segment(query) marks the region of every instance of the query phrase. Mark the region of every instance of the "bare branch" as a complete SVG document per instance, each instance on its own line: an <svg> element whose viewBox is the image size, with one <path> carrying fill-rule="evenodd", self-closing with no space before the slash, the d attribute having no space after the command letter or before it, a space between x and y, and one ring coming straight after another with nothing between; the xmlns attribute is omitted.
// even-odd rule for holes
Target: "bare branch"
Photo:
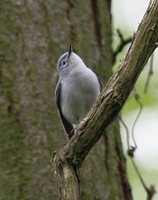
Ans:
<svg viewBox="0 0 158 200"><path fill-rule="evenodd" d="M76 174L72 171L80 168L82 164L84 159L90 150L94 145L98 141L102 135L105 129L115 120L133 88L134 85L139 75L143 69L149 58L157 46L156 44L158 41L158 0L153 0L152 4L148 8L140 25L139 26L137 31L132 40L131 45L126 55L126 56L117 72L111 77L104 89L100 97L91 110L88 114L83 123L81 123L76 131L76 133L67 143L62 149L56 153L55 157L58 156L58 162L55 162L56 167L60 163L61 174L64 178L69 179L72 174ZM68 164L70 167L71 173L65 174L64 166Z"/></svg>
<svg viewBox="0 0 158 200"><path fill-rule="evenodd" d="M146 93L148 89L149 84L151 76L153 75L153 66L154 54L152 54L150 60L149 66L149 70L146 82L144 90L144 93Z"/></svg>
<svg viewBox="0 0 158 200"><path fill-rule="evenodd" d="M150 187L146 187L148 186L146 185L144 180L141 175L135 163L135 162L132 157L130 157L132 164L138 176L141 183L147 194L147 200L152 200L156 192L155 187L154 185L150 185Z"/></svg>
<svg viewBox="0 0 158 200"><path fill-rule="evenodd" d="M123 35L119 29L117 29L117 32L120 39L120 43L116 49L113 53L113 63L115 63L117 55L121 52L126 45L132 41L132 37L129 37L125 39L123 36Z"/></svg>
<svg viewBox="0 0 158 200"><path fill-rule="evenodd" d="M100 137L103 131L117 116L122 107L129 95L138 77L145 65L148 59L156 47L155 44L158 39L158 2L155 0L152 5L147 11L142 22L139 27L138 30L133 39L131 46L128 51L126 56L119 69L111 78L108 82L101 95L98 101L93 108L88 114L85 122L80 125L76 132L75 136L66 144L64 148L65 156L71 160L75 166L80 166L84 158L90 149L93 145ZM154 25L154 31L150 31Z"/></svg>

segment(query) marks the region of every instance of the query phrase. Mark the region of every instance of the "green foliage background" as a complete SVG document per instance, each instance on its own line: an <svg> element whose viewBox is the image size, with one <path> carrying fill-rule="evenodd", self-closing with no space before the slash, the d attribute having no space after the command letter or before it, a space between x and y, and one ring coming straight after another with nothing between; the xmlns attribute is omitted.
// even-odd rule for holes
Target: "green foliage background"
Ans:
<svg viewBox="0 0 158 200"><path fill-rule="evenodd" d="M146 67L140 76L136 84L135 88L140 97L140 100L143 106L143 109L139 118L135 126L134 132L135 138L138 143L138 149L135 153L135 160L137 164L139 170L147 186L150 186L151 184L155 185L157 191L158 189L158 135L158 77L158 49L154 53L153 74L150 79L148 89L146 93L144 91L150 66L150 60ZM143 16L143 14L141 18L138 17L145 7L147 8L149 1L147 0L138 2L129 0L125 1L126 0L121 1L121 2L117 0L113 2L114 28L119 28L122 32L125 38L129 37L135 30ZM123 115L123 119L126 124L131 132L131 128L138 113L140 108L138 103L134 97L134 91L130 96L124 107L122 111ZM128 173L134 196L135 200L145 199L146 194L131 163L128 158ZM117 62L114 67L114 72L123 58L129 46L125 46L127 47L118 55ZM126 133L124 128L121 124L121 131L124 149L126 153L127 148ZM132 17L126 15L126 19L120 18L127 12L131 13L132 12L127 5L128 4L132 7L137 4L137 9L133 10L132 21L130 21ZM114 32L114 42L113 46L115 49L119 42L119 37L118 39L117 33ZM153 199L155 200L158 199L158 194L156 194ZM150 127L149 130L145 130L147 125ZM149 140L145 139L149 137ZM131 145L133 144L131 140ZM146 120L148 124L146 124Z"/></svg>

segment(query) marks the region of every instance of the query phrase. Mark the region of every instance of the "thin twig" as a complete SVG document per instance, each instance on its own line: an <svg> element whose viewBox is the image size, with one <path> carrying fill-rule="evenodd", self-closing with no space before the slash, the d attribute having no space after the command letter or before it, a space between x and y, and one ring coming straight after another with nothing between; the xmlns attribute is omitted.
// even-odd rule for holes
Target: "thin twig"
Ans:
<svg viewBox="0 0 158 200"><path fill-rule="evenodd" d="M150 60L149 66L149 70L146 82L145 84L144 93L146 93L148 89L150 80L152 75L153 75L153 66L154 54L152 54Z"/></svg>
<svg viewBox="0 0 158 200"><path fill-rule="evenodd" d="M143 108L143 105L141 101L140 102L140 97L138 93L135 93L134 97L138 104L139 104L140 108L137 116L132 126L132 130L131 133L132 139L134 143L134 148L137 149L137 146L136 141L134 135L134 129L137 122L139 118Z"/></svg>
<svg viewBox="0 0 158 200"><path fill-rule="evenodd" d="M141 183L144 188L146 192L148 192L148 188L145 183L137 167L137 166L134 161L133 158L130 157L130 159L135 170Z"/></svg>
<svg viewBox="0 0 158 200"><path fill-rule="evenodd" d="M126 39L124 39L123 35L119 29L117 29L117 33L120 39L120 42L118 46L113 53L113 63L115 63L117 55L121 52L126 45L131 42L132 38L133 37L130 37Z"/></svg>
<svg viewBox="0 0 158 200"><path fill-rule="evenodd" d="M119 119L122 124L124 127L126 131L127 139L127 149L131 148L130 147L130 142L129 135L129 131L127 126L123 120L121 116L119 116Z"/></svg>
<svg viewBox="0 0 158 200"><path fill-rule="evenodd" d="M129 138L129 131L127 126L124 121L123 121L121 117L119 117L120 121L123 125L126 131L127 139L127 144L128 148L127 153L130 158L132 164L141 183L143 187L147 194L147 200L152 200L153 197L156 192L155 187L154 185L150 185L150 187L147 187L147 186L139 171L137 166L133 158L134 157L134 153L137 147L137 144L135 147L131 147L130 145Z"/></svg>
<svg viewBox="0 0 158 200"><path fill-rule="evenodd" d="M133 124L132 129L132 138L134 143L134 147L132 146L130 146L129 135L129 131L127 126L124 121L123 121L121 117L119 117L120 121L123 125L126 131L127 139L127 144L128 148L127 153L130 158L132 164L141 183L143 187L147 194L147 200L152 200L153 197L156 192L155 187L154 185L150 185L150 187L147 187L147 186L139 171L137 166L134 160L133 161L134 155L134 153L137 148L137 146L134 135L134 128L137 121L141 113L143 108L143 104L141 103L140 98L138 93L135 93L135 96L134 96L136 100L140 106L140 109L138 114Z"/></svg>
<svg viewBox="0 0 158 200"><path fill-rule="evenodd" d="M129 157L134 157L134 153L137 147L135 144L135 146L131 146L130 143L130 137L129 130L127 126L121 117L120 115L119 119L122 124L124 127L126 131L126 133L127 139L126 137L127 145L127 154L131 156ZM135 140L134 141L135 143Z"/></svg>
<svg viewBox="0 0 158 200"><path fill-rule="evenodd" d="M156 192L155 187L154 185L150 185L150 187L146 187L148 186L146 185L144 180L141 175L135 162L131 156L130 159L134 168L141 183L143 187L147 194L147 200L152 200L153 197Z"/></svg>

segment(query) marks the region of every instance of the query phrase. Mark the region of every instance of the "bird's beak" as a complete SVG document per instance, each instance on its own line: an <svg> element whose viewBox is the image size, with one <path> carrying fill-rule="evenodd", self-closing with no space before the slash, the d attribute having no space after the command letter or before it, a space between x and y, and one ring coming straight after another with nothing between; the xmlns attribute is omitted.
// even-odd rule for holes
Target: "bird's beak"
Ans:
<svg viewBox="0 0 158 200"><path fill-rule="evenodd" d="M72 45L70 44L69 46L68 57L69 58L73 50L72 49Z"/></svg>

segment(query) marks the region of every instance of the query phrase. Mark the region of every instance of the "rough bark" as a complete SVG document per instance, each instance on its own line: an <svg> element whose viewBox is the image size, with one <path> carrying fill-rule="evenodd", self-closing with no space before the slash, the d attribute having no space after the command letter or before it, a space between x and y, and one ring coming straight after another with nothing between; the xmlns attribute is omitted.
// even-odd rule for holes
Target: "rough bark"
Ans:
<svg viewBox="0 0 158 200"><path fill-rule="evenodd" d="M99 99L92 109L88 114L86 120L80 125L75 134L70 141L68 141L66 145L55 154L55 161L56 167L60 162L60 174L64 180L65 178L63 168L67 162L73 172L73 173L80 168L85 158L90 150L103 134L104 130L114 121L119 113L130 93L139 75L143 69L147 61L157 46L158 44L158 1L154 0L148 8L140 25L139 26L137 31L133 38L131 45L119 69L111 78L106 85ZM68 173L65 179L69 178ZM129 199L130 197L126 196L125 199ZM76 184L76 188L78 188L78 184Z"/></svg>
<svg viewBox="0 0 158 200"><path fill-rule="evenodd" d="M110 1L96 1L97 13L92 5L92 1L85 1L84 4L80 1L75 1L63 0L59 2L58 0L50 0L46 1L40 0L35 1L15 0L9 1L0 1L0 20L1 24L0 33L0 86L0 172L1 176L0 183L0 200L10 199L14 200L33 199L59 199L59 187L52 176L49 162L52 152L65 142L65 138L57 114L54 97L55 86L57 81L56 70L56 64L58 56L65 51L70 41L71 41L77 52L85 60L87 65L94 68L102 78L106 82L112 72L111 26L110 19ZM116 162L120 163L115 153L115 149L121 149L121 144L119 140L118 144L112 140L120 137L117 131L115 135L113 129L115 126L109 129L109 133L106 139L102 138L87 157L81 171L81 189L82 199L109 199L112 193L121 189L114 184L115 173L120 174ZM108 168L111 170L106 170L111 164L117 168ZM99 27L101 39L96 32ZM122 149L120 155L122 158ZM105 151L105 144L107 147Z"/></svg>

